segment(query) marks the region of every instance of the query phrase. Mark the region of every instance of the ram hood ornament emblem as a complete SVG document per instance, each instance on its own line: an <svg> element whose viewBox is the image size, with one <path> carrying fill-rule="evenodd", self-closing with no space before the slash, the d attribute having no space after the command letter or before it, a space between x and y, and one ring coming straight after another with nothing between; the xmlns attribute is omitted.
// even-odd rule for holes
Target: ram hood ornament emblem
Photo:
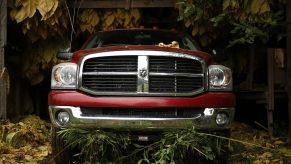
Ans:
<svg viewBox="0 0 291 164"><path fill-rule="evenodd" d="M143 78L147 76L147 70L145 69L140 69L139 72L139 76L143 77Z"/></svg>

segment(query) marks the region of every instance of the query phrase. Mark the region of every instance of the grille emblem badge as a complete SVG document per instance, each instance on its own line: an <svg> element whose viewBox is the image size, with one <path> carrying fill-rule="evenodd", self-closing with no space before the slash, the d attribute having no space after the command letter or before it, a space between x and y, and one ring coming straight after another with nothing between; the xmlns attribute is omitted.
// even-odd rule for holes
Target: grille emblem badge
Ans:
<svg viewBox="0 0 291 164"><path fill-rule="evenodd" d="M145 69L140 69L139 71L139 75L144 78L145 77L147 76L147 70Z"/></svg>

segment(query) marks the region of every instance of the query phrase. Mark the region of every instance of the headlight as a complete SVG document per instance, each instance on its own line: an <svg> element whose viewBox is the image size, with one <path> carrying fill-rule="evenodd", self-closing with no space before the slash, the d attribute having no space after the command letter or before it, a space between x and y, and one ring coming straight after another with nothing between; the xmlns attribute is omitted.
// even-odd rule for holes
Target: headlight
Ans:
<svg viewBox="0 0 291 164"><path fill-rule="evenodd" d="M232 74L230 69L226 67L219 65L212 65L208 67L209 79L209 89L212 90L228 90L226 91L232 90Z"/></svg>
<svg viewBox="0 0 291 164"><path fill-rule="evenodd" d="M77 66L76 64L72 63L63 63L53 67L52 71L51 84L51 88L54 89L72 89L76 88Z"/></svg>

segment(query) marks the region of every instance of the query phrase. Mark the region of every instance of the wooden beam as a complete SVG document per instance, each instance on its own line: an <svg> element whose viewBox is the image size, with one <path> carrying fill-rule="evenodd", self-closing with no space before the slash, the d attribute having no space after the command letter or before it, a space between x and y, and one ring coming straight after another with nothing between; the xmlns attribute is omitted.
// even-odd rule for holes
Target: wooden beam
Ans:
<svg viewBox="0 0 291 164"><path fill-rule="evenodd" d="M0 3L1 10L0 11L0 119L6 119L7 115L6 106L6 91L4 75L5 71L4 54L4 48L6 44L7 40L7 0L1 0Z"/></svg>
<svg viewBox="0 0 291 164"><path fill-rule="evenodd" d="M286 12L287 22L287 42L286 46L287 50L287 84L286 89L288 96L288 103L289 127L289 131L291 135L291 45L290 47L291 43L291 1L289 0L287 2Z"/></svg>
<svg viewBox="0 0 291 164"><path fill-rule="evenodd" d="M269 133L272 137L273 133L273 120L274 102L274 57L275 49L273 48L269 48L267 51L267 57L268 75L268 82L267 99L267 110L268 128Z"/></svg>
<svg viewBox="0 0 291 164"><path fill-rule="evenodd" d="M253 83L254 73L254 69L255 53L255 46L254 44L250 46L249 61L249 68L247 77L246 82L247 80L247 86L248 88L246 89L250 90L253 90Z"/></svg>
<svg viewBox="0 0 291 164"><path fill-rule="evenodd" d="M127 9L132 8L146 8L165 7L174 7L175 5L175 0L88 0L78 1L70 0L69 2L68 0L69 7L74 8L123 8Z"/></svg>
<svg viewBox="0 0 291 164"><path fill-rule="evenodd" d="M132 3L131 8L152 8L159 7L157 8L162 7L174 7L175 5L175 0L132 0Z"/></svg>

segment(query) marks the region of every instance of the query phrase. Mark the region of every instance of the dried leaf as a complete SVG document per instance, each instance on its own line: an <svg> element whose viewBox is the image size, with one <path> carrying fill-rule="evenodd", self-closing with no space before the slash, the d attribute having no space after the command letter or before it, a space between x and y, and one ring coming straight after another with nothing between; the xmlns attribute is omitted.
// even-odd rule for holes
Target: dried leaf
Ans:
<svg viewBox="0 0 291 164"><path fill-rule="evenodd" d="M270 11L270 9L269 2L265 0L260 9L260 12L261 14L266 12Z"/></svg>
<svg viewBox="0 0 291 164"><path fill-rule="evenodd" d="M105 18L105 23L106 27L107 27L111 26L115 18L114 14L112 14L108 16Z"/></svg>
<svg viewBox="0 0 291 164"><path fill-rule="evenodd" d="M91 14L92 17L90 22L91 22L92 27L95 27L99 22L99 17L96 11L93 11Z"/></svg>
<svg viewBox="0 0 291 164"><path fill-rule="evenodd" d="M261 164L263 162L260 160L257 160L253 161L253 164Z"/></svg>
<svg viewBox="0 0 291 164"><path fill-rule="evenodd" d="M36 8L38 4L39 0L21 0L16 2L17 6L21 6L21 8L19 10L15 9L12 10L10 14L11 17L13 17L13 21L15 19L17 23L21 22L27 18L29 18L33 17L36 11Z"/></svg>
<svg viewBox="0 0 291 164"><path fill-rule="evenodd" d="M44 80L44 75L42 73L38 72L38 73L34 75L30 81L31 83L31 85L35 85L38 84Z"/></svg>
<svg viewBox="0 0 291 164"><path fill-rule="evenodd" d="M262 158L269 158L273 156L274 155L270 152L266 152L262 154L261 157Z"/></svg>
<svg viewBox="0 0 291 164"><path fill-rule="evenodd" d="M281 153L285 156L291 158L291 149L284 148L280 148L279 151Z"/></svg>
<svg viewBox="0 0 291 164"><path fill-rule="evenodd" d="M235 9L239 8L239 2L236 0L231 0L230 3L231 8L234 9Z"/></svg>
<svg viewBox="0 0 291 164"><path fill-rule="evenodd" d="M274 145L269 143L266 143L266 147L273 148L274 148Z"/></svg>
<svg viewBox="0 0 291 164"><path fill-rule="evenodd" d="M185 27L187 27L188 28L192 23L190 19L188 19L185 23Z"/></svg>
<svg viewBox="0 0 291 164"><path fill-rule="evenodd" d="M68 19L64 14L62 17L61 15L60 21L62 25L66 30L68 26Z"/></svg>
<svg viewBox="0 0 291 164"><path fill-rule="evenodd" d="M47 48L46 48L42 55L45 62L48 63L52 60L55 55L55 51L53 49Z"/></svg>
<svg viewBox="0 0 291 164"><path fill-rule="evenodd" d="M192 31L191 35L192 33L192 36L196 36L199 30L198 25L196 22L193 26Z"/></svg>
<svg viewBox="0 0 291 164"><path fill-rule="evenodd" d="M125 16L125 20L123 24L123 27L129 27L129 24L131 20L130 16L127 14Z"/></svg>
<svg viewBox="0 0 291 164"><path fill-rule="evenodd" d="M14 8L10 11L10 18L13 20L15 20L16 14L17 14L17 10L18 9Z"/></svg>
<svg viewBox="0 0 291 164"><path fill-rule="evenodd" d="M82 32L86 31L86 30L91 33L93 33L95 30L96 25L100 22L98 14L95 10L91 9L87 9L83 11L80 16L79 19L81 23L80 24L80 28Z"/></svg>
<svg viewBox="0 0 291 164"><path fill-rule="evenodd" d="M273 143L276 145L284 144L284 142L279 140L278 140Z"/></svg>
<svg viewBox="0 0 291 164"><path fill-rule="evenodd" d="M24 9L25 9L26 15L30 18L35 14L37 6L38 6L39 0L26 0L25 2L24 0L22 4Z"/></svg>
<svg viewBox="0 0 291 164"><path fill-rule="evenodd" d="M45 20L49 18L53 15L54 15L57 10L57 9L59 2L58 0L52 0L50 1L54 2L53 6L49 12L42 17L42 20ZM58 15L59 18L61 15Z"/></svg>
<svg viewBox="0 0 291 164"><path fill-rule="evenodd" d="M126 13L124 10L118 9L117 8L117 13L116 13L120 19L125 19Z"/></svg>
<svg viewBox="0 0 291 164"><path fill-rule="evenodd" d="M14 18L18 24L19 23L22 22L26 17L27 19L27 13L26 13L24 8L22 8L18 11L16 12L18 13L16 13Z"/></svg>
<svg viewBox="0 0 291 164"><path fill-rule="evenodd" d="M48 36L48 32L47 25L42 23L40 27L39 25L38 32L38 33L44 40L47 39Z"/></svg>
<svg viewBox="0 0 291 164"><path fill-rule="evenodd" d="M244 12L243 11L239 17L239 20L242 22L246 20L247 18L247 14Z"/></svg>
<svg viewBox="0 0 291 164"><path fill-rule="evenodd" d="M40 37L37 32L36 32L32 30L31 30L27 32L27 34L32 43L36 42Z"/></svg>
<svg viewBox="0 0 291 164"><path fill-rule="evenodd" d="M251 4L250 9L252 10L250 10L252 14L256 14L260 11L261 7L261 6L264 2L266 0L253 0L252 2L251 0Z"/></svg>
<svg viewBox="0 0 291 164"><path fill-rule="evenodd" d="M133 17L135 22L137 22L140 18L141 17L140 13L138 9L133 9L131 10L131 14Z"/></svg>
<svg viewBox="0 0 291 164"><path fill-rule="evenodd" d="M280 161L280 159L274 159L270 162L275 163L279 163Z"/></svg>
<svg viewBox="0 0 291 164"><path fill-rule="evenodd" d="M199 35L203 35L206 31L205 26L199 26Z"/></svg>
<svg viewBox="0 0 291 164"><path fill-rule="evenodd" d="M29 155L25 155L25 160L29 161L33 159L33 157Z"/></svg>
<svg viewBox="0 0 291 164"><path fill-rule="evenodd" d="M39 6L38 4L37 8L40 13L42 17L42 20L46 14L54 7L54 1L50 0L39 0Z"/></svg>
<svg viewBox="0 0 291 164"><path fill-rule="evenodd" d="M21 131L15 131L17 132L12 132L7 135L6 138L6 143L7 143L12 146L15 147L23 146L22 145L22 140L18 138L20 137L18 136L21 136Z"/></svg>
<svg viewBox="0 0 291 164"><path fill-rule="evenodd" d="M227 9L228 8L230 4L230 0L223 0L223 10Z"/></svg>

